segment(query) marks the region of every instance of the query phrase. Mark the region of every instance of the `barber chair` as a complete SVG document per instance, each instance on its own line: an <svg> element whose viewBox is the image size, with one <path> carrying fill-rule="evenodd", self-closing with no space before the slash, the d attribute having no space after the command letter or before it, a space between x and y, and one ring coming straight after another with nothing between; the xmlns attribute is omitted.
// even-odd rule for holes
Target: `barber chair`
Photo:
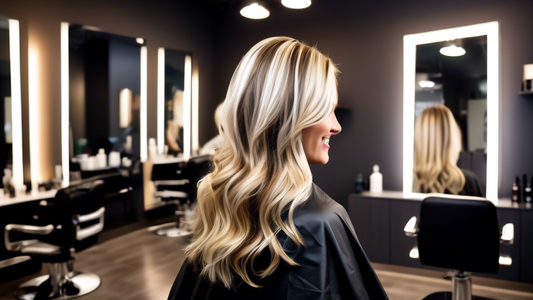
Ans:
<svg viewBox="0 0 533 300"><path fill-rule="evenodd" d="M190 222L194 218L193 206L196 199L196 189L198 181L209 172L212 159L211 155L192 157L186 162L160 163L154 165L152 171L152 180L156 188L155 197L160 198L162 202L169 203L175 206L175 214L178 221L151 227L148 229L158 235L173 237L186 236L191 233Z"/></svg>
<svg viewBox="0 0 533 300"><path fill-rule="evenodd" d="M496 208L493 203L483 198L460 196L452 196L440 195L438 196L429 196L423 200L420 213L420 218L412 217L404 228L406 236L417 237L417 243L410 254L410 258L420 258L420 262L425 265L455 270L446 274L443 278L452 280L452 291L434 293L424 298L424 300L490 300L487 298L472 296L471 272L498 273L499 264L511 265L511 257L500 257L499 243L512 244L514 239L514 226L510 223L506 224L500 234Z"/></svg>
<svg viewBox="0 0 533 300"><path fill-rule="evenodd" d="M18 255L27 255L43 263L48 264L49 274L35 278L19 286L13 295L18 299L68 299L84 295L93 291L100 285L100 279L97 275L90 273L82 273L73 271L73 256L75 244L102 231L104 225L103 188L103 181L92 181L59 190L51 203L41 202L42 206L39 211L38 219L44 226L9 224L5 226L4 235L6 249ZM11 241L10 233L33 237L31 239Z"/></svg>

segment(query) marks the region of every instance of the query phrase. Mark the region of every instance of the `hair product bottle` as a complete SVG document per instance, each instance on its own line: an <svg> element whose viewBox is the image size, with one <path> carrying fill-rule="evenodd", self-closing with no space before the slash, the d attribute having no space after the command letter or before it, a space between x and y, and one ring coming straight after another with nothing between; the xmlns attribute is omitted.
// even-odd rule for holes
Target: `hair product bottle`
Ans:
<svg viewBox="0 0 533 300"><path fill-rule="evenodd" d="M533 175L530 182L527 181L523 184L525 184L524 193L524 201L528 203L531 203L533 199L533 189L532 191Z"/></svg>
<svg viewBox="0 0 533 300"><path fill-rule="evenodd" d="M511 200L515 202L520 202L520 194L521 192L519 180L518 176L516 176L516 179L514 183L513 182L512 191L512 195Z"/></svg>
<svg viewBox="0 0 533 300"><path fill-rule="evenodd" d="M382 192L383 188L383 179L382 175L379 171L379 164L378 166L377 164L373 166L373 172L370 177L370 192Z"/></svg>

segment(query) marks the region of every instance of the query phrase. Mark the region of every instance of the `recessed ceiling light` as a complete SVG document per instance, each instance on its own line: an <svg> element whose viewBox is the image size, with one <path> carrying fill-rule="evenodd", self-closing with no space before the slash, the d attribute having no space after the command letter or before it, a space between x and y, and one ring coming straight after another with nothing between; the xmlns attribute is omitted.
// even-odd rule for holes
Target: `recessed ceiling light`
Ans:
<svg viewBox="0 0 533 300"><path fill-rule="evenodd" d="M145 44L144 43L144 39L139 37L140 38L136 38L136 42L141 45Z"/></svg>
<svg viewBox="0 0 533 300"><path fill-rule="evenodd" d="M281 2L285 7L293 9L303 9L309 7L311 4L311 0L282 0Z"/></svg>
<svg viewBox="0 0 533 300"><path fill-rule="evenodd" d="M247 18L252 19L262 19L267 18L270 14L268 10L264 7L257 3L253 3L249 5L240 10L241 15Z"/></svg>
<svg viewBox="0 0 533 300"><path fill-rule="evenodd" d="M451 46L443 47L439 50L441 54L446 56L455 57L461 56L465 54L466 53L465 49L461 47L457 47L456 45L449 45Z"/></svg>

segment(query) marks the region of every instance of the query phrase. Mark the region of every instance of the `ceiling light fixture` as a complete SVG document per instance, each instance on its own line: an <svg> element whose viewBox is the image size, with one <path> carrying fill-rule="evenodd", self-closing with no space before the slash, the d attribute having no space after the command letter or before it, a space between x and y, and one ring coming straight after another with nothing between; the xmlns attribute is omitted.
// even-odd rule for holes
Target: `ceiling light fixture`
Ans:
<svg viewBox="0 0 533 300"><path fill-rule="evenodd" d="M456 57L464 55L466 52L464 48L456 46L457 45L449 45L451 46L442 47L439 52L443 55L451 57Z"/></svg>
<svg viewBox="0 0 533 300"><path fill-rule="evenodd" d="M309 7L311 4L311 0L282 0L281 2L285 7L293 9L303 9Z"/></svg>
<svg viewBox="0 0 533 300"><path fill-rule="evenodd" d="M257 3L253 3L241 9L240 14L245 17L251 19L262 19L267 18L270 14L270 12L264 7Z"/></svg>

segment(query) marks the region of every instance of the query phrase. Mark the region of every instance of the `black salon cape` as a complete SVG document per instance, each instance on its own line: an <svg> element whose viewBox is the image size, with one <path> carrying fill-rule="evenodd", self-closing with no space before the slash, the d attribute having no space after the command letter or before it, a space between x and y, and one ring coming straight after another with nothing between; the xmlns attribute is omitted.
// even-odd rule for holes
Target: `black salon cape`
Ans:
<svg viewBox="0 0 533 300"><path fill-rule="evenodd" d="M294 300L333 299L376 300L388 298L357 238L352 224L345 209L314 184L313 192L310 198L296 209L293 217L294 223L305 242L305 246L296 246L294 242L283 233L278 234L278 238L288 256L292 258L300 266L290 266L282 261L274 273L266 279L260 279L256 278L255 282L263 287L254 288L242 282L234 289L226 289L221 283L212 283L198 272L188 260L185 261L170 291L169 300L188 299L200 300L209 299L249 299L253 300L268 299L289 299ZM270 253L261 253L255 266L264 269L270 262Z"/></svg>

